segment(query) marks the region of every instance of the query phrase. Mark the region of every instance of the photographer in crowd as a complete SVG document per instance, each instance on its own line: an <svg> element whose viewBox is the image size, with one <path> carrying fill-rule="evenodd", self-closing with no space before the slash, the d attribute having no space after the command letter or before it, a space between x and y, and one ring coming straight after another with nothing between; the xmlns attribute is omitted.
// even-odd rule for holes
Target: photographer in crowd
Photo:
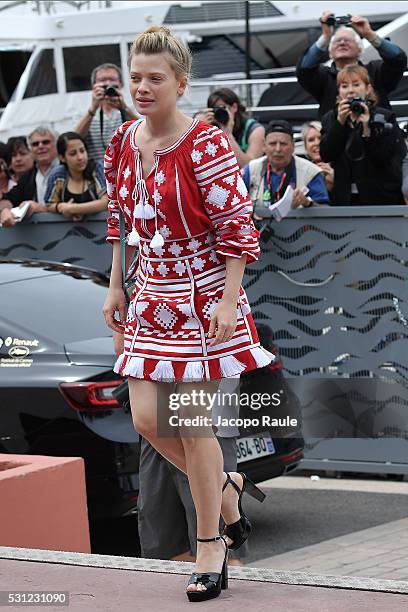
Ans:
<svg viewBox="0 0 408 612"><path fill-rule="evenodd" d="M404 138L392 111L377 106L377 98L369 79L368 71L364 67L357 65L349 65L337 74L338 104L336 109L326 114L322 120L323 127L320 149L322 159L331 163L334 169L334 183L330 201L335 205L366 204L404 204L401 189L401 165L406 153Z"/></svg>
<svg viewBox="0 0 408 612"><path fill-rule="evenodd" d="M295 146L292 127L286 120L271 121L266 128L264 143L264 156L251 161L243 170L243 178L248 190L255 209L255 220L258 216L256 210L270 205L282 198L288 185L292 186L294 190L292 208L309 207L315 204L328 204L329 198L325 182L320 168L315 164L294 154Z"/></svg>
<svg viewBox="0 0 408 612"><path fill-rule="evenodd" d="M234 153L241 168L251 160L261 156L263 151L265 129L254 119L249 117L243 104L238 96L231 89L225 88L221 88L212 92L207 101L208 108L202 113L202 119L208 123L218 125L227 135Z"/></svg>
<svg viewBox="0 0 408 612"><path fill-rule="evenodd" d="M114 64L104 63L93 70L91 76L92 94L91 103L86 113L79 121L73 131L86 139L90 159L96 162L103 162L105 150L117 128L126 121L137 118L134 112L126 106L122 93L123 82L121 69Z"/></svg>
<svg viewBox="0 0 408 612"><path fill-rule="evenodd" d="M22 175L17 184L9 191L3 195L3 199L0 202L0 222L3 227L10 227L15 225L16 219L11 210L15 206L23 205L27 202L31 203L25 216L30 216L34 213L46 211L45 202L45 195L48 179L52 170L58 163L56 145L56 138L54 132L49 128L45 126L38 126L28 137L28 142L34 161L34 166Z"/></svg>
<svg viewBox="0 0 408 612"><path fill-rule="evenodd" d="M371 28L369 21L365 17L355 16L335 17L331 11L325 11L320 18L322 33L318 40L307 50L298 63L296 74L300 85L319 102L319 118L335 107L336 99L336 77L339 70L350 64L360 64L359 59L363 51L362 37L368 40L381 56L381 60L370 61L365 66L368 71L371 82L379 97L379 105L386 108L390 108L388 96L398 85L407 67L407 57L404 51L396 45L378 36ZM330 57L333 61L330 66L322 65Z"/></svg>

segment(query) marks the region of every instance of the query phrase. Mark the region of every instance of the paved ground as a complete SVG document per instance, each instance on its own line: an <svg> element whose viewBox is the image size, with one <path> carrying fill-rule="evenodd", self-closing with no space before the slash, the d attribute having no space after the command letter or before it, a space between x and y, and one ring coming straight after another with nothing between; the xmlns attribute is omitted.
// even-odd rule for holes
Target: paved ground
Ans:
<svg viewBox="0 0 408 612"><path fill-rule="evenodd" d="M171 612L192 609L184 593L187 578L185 574L190 571L190 564L157 562L151 565L150 571L144 571L139 560L91 555L70 555L74 559L68 564L42 561L47 551L37 556L37 560L27 561L21 553L36 558L35 551L20 550L20 560L3 557L12 555L6 548L0 549L0 581L2 590L56 591L61 590L70 592L69 608L52 606L40 608L55 612L64 610L94 612L136 612L148 610L155 612ZM236 579L230 579L230 588L217 599L206 603L205 610L242 612L250 609L285 610L292 612L359 612L365 609L375 612L400 612L405 609L408 598L408 584L385 581L381 583L369 580L319 577L310 574L270 573L243 568L234 570ZM21 611L27 607L13 606L13 610ZM69 559L69 553L60 553L62 558ZM254 572L259 574L258 580Z"/></svg>
<svg viewBox="0 0 408 612"><path fill-rule="evenodd" d="M408 581L408 518L388 522L366 529L354 530L359 523L359 517L349 525L347 534L339 537L327 538L320 542L281 554L277 554L249 562L252 567L268 567L281 570L290 570L321 573L335 575L359 576ZM387 503L392 511L393 502L398 499L400 504L402 498L408 515L408 483L344 480L336 480L323 478L316 480L300 477L287 477L265 482L262 486L271 495L280 493L284 488L287 492L302 491L306 498L311 492L315 496L337 492L346 496L350 504L358 493L366 502L375 490L376 499L382 498L382 503ZM374 510L365 502L358 510L359 514L368 514ZM333 525L333 517L329 513L326 520L329 525Z"/></svg>
<svg viewBox="0 0 408 612"><path fill-rule="evenodd" d="M270 480L260 485L267 493L267 499L261 504L245 495L243 501L244 507L254 524L254 529L249 542L249 554L247 560L249 564L272 556L319 543L331 539L408 517L408 483L391 482L381 479L372 480L323 478L318 481L313 481L306 477L293 475ZM124 520L99 523L93 531L92 549L94 553L127 556L139 556L137 525L136 516Z"/></svg>

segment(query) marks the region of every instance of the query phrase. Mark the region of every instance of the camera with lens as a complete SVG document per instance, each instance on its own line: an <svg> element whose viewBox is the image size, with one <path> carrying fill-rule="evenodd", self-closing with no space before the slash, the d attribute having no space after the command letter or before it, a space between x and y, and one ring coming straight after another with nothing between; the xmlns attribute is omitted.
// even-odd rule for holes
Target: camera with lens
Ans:
<svg viewBox="0 0 408 612"><path fill-rule="evenodd" d="M366 102L364 98L360 97L355 97L350 100L349 101L350 109L354 114L359 115L364 114L365 110L364 105Z"/></svg>
<svg viewBox="0 0 408 612"><path fill-rule="evenodd" d="M215 106L213 109L215 121L223 125L227 125L229 121L229 114L226 108L222 106Z"/></svg>
<svg viewBox="0 0 408 612"><path fill-rule="evenodd" d="M380 134L384 131L390 131L393 129L393 125L385 120L384 114L380 113L375 113L370 121L370 127L372 131L376 134Z"/></svg>
<svg viewBox="0 0 408 612"><path fill-rule="evenodd" d="M111 85L103 85L105 96L112 97L116 97L119 95L117 89Z"/></svg>
<svg viewBox="0 0 408 612"><path fill-rule="evenodd" d="M349 15L341 16L336 16L330 15L332 16L327 17L326 22L327 25L336 27L337 28L341 26L346 26L351 24L351 14L347 14Z"/></svg>

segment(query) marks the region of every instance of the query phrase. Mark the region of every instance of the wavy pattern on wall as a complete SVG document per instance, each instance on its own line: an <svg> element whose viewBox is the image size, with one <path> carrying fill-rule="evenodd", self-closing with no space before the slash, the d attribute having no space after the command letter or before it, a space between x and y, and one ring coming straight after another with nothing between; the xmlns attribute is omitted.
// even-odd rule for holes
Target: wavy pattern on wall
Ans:
<svg viewBox="0 0 408 612"><path fill-rule="evenodd" d="M263 320L271 326L283 360L285 370L289 376L343 378L351 379L359 377L390 381L390 388L399 383L406 387L408 372L404 367L408 353L408 304L407 244L408 220L400 217L367 217L319 219L307 224L304 219L289 218L275 225L272 239L265 247L262 259L248 268L245 277L245 285L256 320Z"/></svg>
<svg viewBox="0 0 408 612"><path fill-rule="evenodd" d="M111 247L106 241L106 221L102 213L99 220L78 223L64 222L50 222L22 223L1 233L0 256L7 258L23 258L27 257L38 259L63 262L93 268L106 273L110 270L112 252Z"/></svg>

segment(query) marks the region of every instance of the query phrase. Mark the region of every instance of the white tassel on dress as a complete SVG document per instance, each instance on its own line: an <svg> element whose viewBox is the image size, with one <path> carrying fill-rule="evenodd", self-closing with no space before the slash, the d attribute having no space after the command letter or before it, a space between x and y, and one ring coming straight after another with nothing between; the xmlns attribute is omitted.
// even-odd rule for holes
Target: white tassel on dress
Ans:
<svg viewBox="0 0 408 612"><path fill-rule="evenodd" d="M169 382L175 380L175 376L173 367L171 361L160 360L157 364L154 370L150 375L150 379L157 381L165 381Z"/></svg>
<svg viewBox="0 0 408 612"><path fill-rule="evenodd" d="M242 373L246 369L246 365L241 362L233 356L231 355L229 356L219 358L220 366L221 376L226 378L235 376Z"/></svg>
<svg viewBox="0 0 408 612"><path fill-rule="evenodd" d="M134 210L134 217L140 219L147 219L145 220L151 219L155 217L155 211L153 207L150 203L146 202L143 204L141 200L137 205Z"/></svg>
<svg viewBox="0 0 408 612"><path fill-rule="evenodd" d="M143 219L144 218L144 214L143 205L140 201L136 206L134 210L134 217L139 219Z"/></svg>
<svg viewBox="0 0 408 612"><path fill-rule="evenodd" d="M144 219L151 219L155 218L156 214L155 215L155 210L151 204L148 202L146 200L143 209L144 207Z"/></svg>
<svg viewBox="0 0 408 612"><path fill-rule="evenodd" d="M143 378L144 374L144 358L138 357L130 357L123 371L123 376L130 376L136 378Z"/></svg>
<svg viewBox="0 0 408 612"><path fill-rule="evenodd" d="M149 246L153 249L159 247L163 247L164 245L164 239L163 237L157 229L151 241Z"/></svg>
<svg viewBox="0 0 408 612"><path fill-rule="evenodd" d="M128 235L127 240L127 244L130 246L138 246L140 242L140 237L138 233L134 228L131 233Z"/></svg>
<svg viewBox="0 0 408 612"><path fill-rule="evenodd" d="M276 359L276 356L262 347L258 346L250 349L250 353L256 362L258 368L264 367L269 364Z"/></svg>
<svg viewBox="0 0 408 612"><path fill-rule="evenodd" d="M185 368L182 380L185 382L194 382L203 381L204 377L204 369L203 365L201 361L196 361L194 362L187 362Z"/></svg>

